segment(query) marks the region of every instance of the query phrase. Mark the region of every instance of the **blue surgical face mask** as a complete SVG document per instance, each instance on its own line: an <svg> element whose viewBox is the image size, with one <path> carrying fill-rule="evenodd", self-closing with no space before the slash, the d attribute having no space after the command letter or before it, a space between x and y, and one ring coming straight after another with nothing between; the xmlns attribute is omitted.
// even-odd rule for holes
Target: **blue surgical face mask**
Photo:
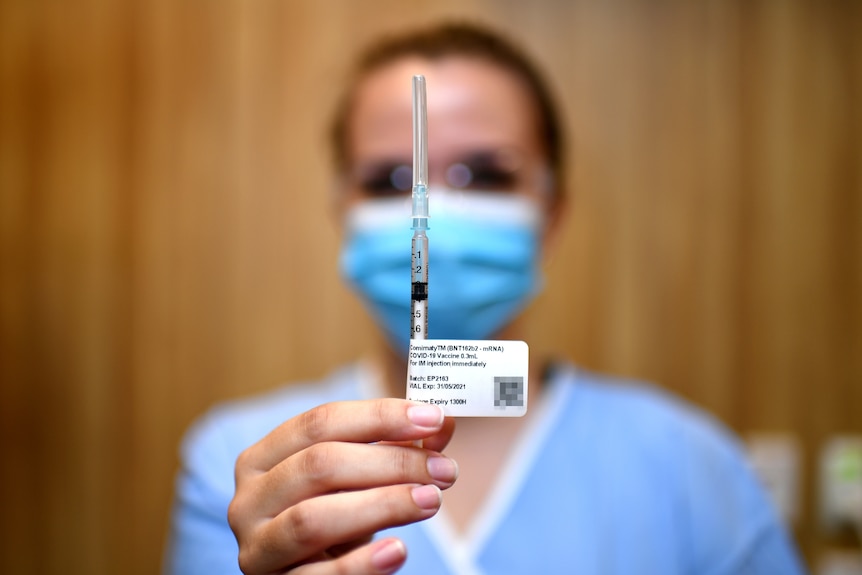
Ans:
<svg viewBox="0 0 862 575"><path fill-rule="evenodd" d="M525 307L540 288L539 255L543 213L536 202L523 196L431 189L429 193L430 215L428 237L429 337L433 339L487 339L504 327ZM371 199L357 205L347 214L346 237L341 256L341 272L360 296L397 350L406 354L410 336L410 273L411 257L410 198Z"/></svg>

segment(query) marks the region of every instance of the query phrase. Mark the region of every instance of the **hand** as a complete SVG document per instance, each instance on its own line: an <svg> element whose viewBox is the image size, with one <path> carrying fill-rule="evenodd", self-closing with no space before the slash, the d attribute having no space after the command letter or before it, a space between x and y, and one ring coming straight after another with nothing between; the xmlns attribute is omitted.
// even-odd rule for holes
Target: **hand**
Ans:
<svg viewBox="0 0 862 575"><path fill-rule="evenodd" d="M327 403L287 421L240 455L236 464L236 491L228 512L228 520L239 544L239 566L246 575L293 572L297 575L392 573L407 559L404 544L393 538L370 542L372 535L382 529L423 520L436 514L442 500L441 490L452 486L457 476L457 464L439 453L448 442L454 428L454 420L445 418L438 407L396 399ZM413 445L423 439L423 448Z"/></svg>

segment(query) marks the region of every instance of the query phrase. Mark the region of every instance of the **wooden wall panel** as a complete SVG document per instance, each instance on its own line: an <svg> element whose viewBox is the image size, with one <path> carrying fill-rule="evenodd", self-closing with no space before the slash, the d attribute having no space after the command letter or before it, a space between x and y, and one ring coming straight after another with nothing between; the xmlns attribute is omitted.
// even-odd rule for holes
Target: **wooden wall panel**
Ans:
<svg viewBox="0 0 862 575"><path fill-rule="evenodd" d="M180 436L194 418L214 402L325 372L365 351L370 321L337 278L338 229L332 217L325 128L351 54L377 33L450 16L480 19L509 32L545 63L572 132L569 222L547 267L548 287L533 308L532 347L554 349L585 366L655 381L709 410L742 434L763 430L795 434L803 449L805 503L795 534L812 563L832 543L816 528L814 468L818 449L831 434L862 431L862 166L860 159L862 75L862 9L854 2L543 1L527 3L510 0L255 2L77 0L63 3L1 1L0 6L0 434L2 438L0 572L151 573L158 570Z"/></svg>

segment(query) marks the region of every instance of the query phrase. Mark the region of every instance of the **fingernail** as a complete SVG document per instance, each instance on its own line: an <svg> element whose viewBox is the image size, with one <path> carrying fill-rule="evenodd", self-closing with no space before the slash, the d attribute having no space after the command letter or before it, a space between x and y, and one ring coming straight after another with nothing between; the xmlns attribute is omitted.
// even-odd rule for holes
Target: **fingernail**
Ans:
<svg viewBox="0 0 862 575"><path fill-rule="evenodd" d="M435 405L417 404L408 408L407 413L408 419L415 425L422 427L433 428L438 427L442 424L444 417L442 409Z"/></svg>
<svg viewBox="0 0 862 575"><path fill-rule="evenodd" d="M457 479L459 471L457 463L453 460L447 457L437 456L428 457L426 465L429 475L435 480L447 483L452 483Z"/></svg>
<svg viewBox="0 0 862 575"><path fill-rule="evenodd" d="M423 485L413 488L411 494L413 499L417 506L424 510L428 510L437 509L442 502L442 494L440 489L434 485Z"/></svg>
<svg viewBox="0 0 862 575"><path fill-rule="evenodd" d="M371 559L372 566L381 574L386 574L394 572L403 562L406 556L406 549L402 541L395 539L385 540L378 549L373 552Z"/></svg>

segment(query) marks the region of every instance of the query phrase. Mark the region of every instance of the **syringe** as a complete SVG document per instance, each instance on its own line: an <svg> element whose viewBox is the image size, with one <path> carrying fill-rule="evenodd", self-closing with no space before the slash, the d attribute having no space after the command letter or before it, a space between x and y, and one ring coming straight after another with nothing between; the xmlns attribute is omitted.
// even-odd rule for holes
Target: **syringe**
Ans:
<svg viewBox="0 0 862 575"><path fill-rule="evenodd" d="M426 233L428 226L427 165L427 120L425 78L421 75L414 75L413 80L413 161L412 215L412 271L411 294L411 339L422 340L426 339L428 334L428 239Z"/></svg>

